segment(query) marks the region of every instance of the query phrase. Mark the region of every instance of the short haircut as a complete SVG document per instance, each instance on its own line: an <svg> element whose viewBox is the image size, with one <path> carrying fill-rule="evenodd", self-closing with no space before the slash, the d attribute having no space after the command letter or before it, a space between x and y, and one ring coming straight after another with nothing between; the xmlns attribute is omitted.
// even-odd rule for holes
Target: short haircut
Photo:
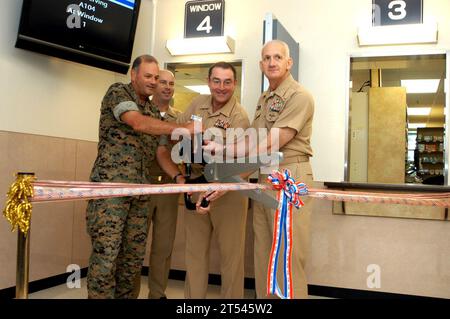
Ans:
<svg viewBox="0 0 450 319"><path fill-rule="evenodd" d="M138 70L140 66L143 62L150 63L155 63L156 65L160 65L159 64L158 60L154 57L146 54L147 55L142 55L137 57L133 62L132 65L132 69L136 71Z"/></svg>
<svg viewBox="0 0 450 319"><path fill-rule="evenodd" d="M262 53L266 47L268 45L273 43L282 45L284 48L286 54L286 58L289 58L290 56L290 51L289 47L287 43L283 41L275 39L276 40L267 41L269 42L265 43L261 51L261 55Z"/></svg>
<svg viewBox="0 0 450 319"><path fill-rule="evenodd" d="M170 70L166 69L160 69L159 72L160 74L164 72L169 73L172 77L176 78L175 77L174 73Z"/></svg>
<svg viewBox="0 0 450 319"><path fill-rule="evenodd" d="M214 63L209 69L208 74L208 79L212 78L211 77L212 71L214 68L231 69L233 73L234 79L235 81L236 79L236 70L234 66L227 62L222 61Z"/></svg>

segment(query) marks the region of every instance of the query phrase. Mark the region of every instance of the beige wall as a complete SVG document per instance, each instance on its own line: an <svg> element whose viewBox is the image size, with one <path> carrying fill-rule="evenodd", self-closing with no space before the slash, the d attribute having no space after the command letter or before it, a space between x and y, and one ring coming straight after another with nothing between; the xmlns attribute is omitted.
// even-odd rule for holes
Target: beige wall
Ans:
<svg viewBox="0 0 450 319"><path fill-rule="evenodd" d="M307 268L309 284L357 289L446 298L450 298L450 249L448 244L450 240L450 222L381 217L355 216L334 215L330 213L332 203L328 201L316 201L312 218L312 249ZM381 288L368 289L366 282L370 274L367 270L368 265L377 264L380 268Z"/></svg>
<svg viewBox="0 0 450 319"><path fill-rule="evenodd" d="M0 131L0 185L0 194L6 194L9 186L15 179L14 174L21 171L34 172L38 179L48 179L82 181L87 181L96 153L97 143L77 140L10 132ZM86 267L90 249L89 239L85 230L85 213L86 201L33 204L30 238L30 281L36 280L65 273L68 264L77 264L81 267ZM9 224L3 216L0 220L0 268L0 289L15 286L16 249L17 245L17 231L12 232ZM5 203L1 203L2 210Z"/></svg>

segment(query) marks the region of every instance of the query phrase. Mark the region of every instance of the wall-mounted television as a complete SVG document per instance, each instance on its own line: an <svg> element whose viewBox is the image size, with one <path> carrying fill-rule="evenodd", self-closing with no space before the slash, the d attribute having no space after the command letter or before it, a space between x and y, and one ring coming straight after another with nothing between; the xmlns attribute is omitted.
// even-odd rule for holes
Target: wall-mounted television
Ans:
<svg viewBox="0 0 450 319"><path fill-rule="evenodd" d="M125 74L129 68L140 4L140 0L23 0L22 10L16 47L41 53Z"/></svg>

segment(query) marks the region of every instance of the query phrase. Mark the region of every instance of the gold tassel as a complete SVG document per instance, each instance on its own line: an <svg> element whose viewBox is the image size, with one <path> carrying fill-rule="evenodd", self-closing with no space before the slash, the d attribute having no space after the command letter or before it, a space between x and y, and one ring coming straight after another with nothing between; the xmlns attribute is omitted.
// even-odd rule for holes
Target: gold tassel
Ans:
<svg viewBox="0 0 450 319"><path fill-rule="evenodd" d="M34 174L30 174L18 173L15 182L11 185L7 195L7 200L5 209L3 210L3 214L12 227L12 231L14 231L18 225L21 232L25 234L28 232L30 225L32 209L32 205L29 200L34 195L32 183L35 179Z"/></svg>

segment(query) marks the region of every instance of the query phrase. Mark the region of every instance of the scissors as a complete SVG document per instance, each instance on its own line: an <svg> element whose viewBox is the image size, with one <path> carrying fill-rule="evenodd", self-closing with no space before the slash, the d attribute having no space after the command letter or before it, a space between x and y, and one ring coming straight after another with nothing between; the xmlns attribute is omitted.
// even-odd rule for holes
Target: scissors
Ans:
<svg viewBox="0 0 450 319"><path fill-rule="evenodd" d="M266 162L262 163L260 157L256 157L235 159L235 163L221 163L211 162L207 160L208 164L205 165L204 170L204 176L208 182L233 183L245 183L246 181L239 176L242 173L254 171L260 168L268 165ZM277 209L279 204L277 200L271 196L259 189L255 190L244 190L240 191L241 194L261 203L263 205L269 208ZM276 152L271 156L274 157L275 163L280 163L283 159L283 152Z"/></svg>
<svg viewBox="0 0 450 319"><path fill-rule="evenodd" d="M218 163L213 161L206 153L202 153L204 161L207 163L204 167L203 174L207 182L234 183L245 183L246 181L240 177L240 173L252 172L264 166L268 166L268 163L262 162L260 157L240 158L235 159L233 163ZM241 194L261 203L263 205L269 208L277 209L279 204L277 200L258 188L257 190L241 190ZM283 152L276 152L271 155L272 159L271 163L280 163L283 159ZM195 210L195 204L192 203L189 195L185 195L185 203L187 208L191 210ZM202 122L202 117L195 115L191 115L191 120ZM202 200L201 207L206 207L210 204L206 197ZM201 147L202 143L199 143L199 152L201 152ZM201 133L196 136L201 139Z"/></svg>

